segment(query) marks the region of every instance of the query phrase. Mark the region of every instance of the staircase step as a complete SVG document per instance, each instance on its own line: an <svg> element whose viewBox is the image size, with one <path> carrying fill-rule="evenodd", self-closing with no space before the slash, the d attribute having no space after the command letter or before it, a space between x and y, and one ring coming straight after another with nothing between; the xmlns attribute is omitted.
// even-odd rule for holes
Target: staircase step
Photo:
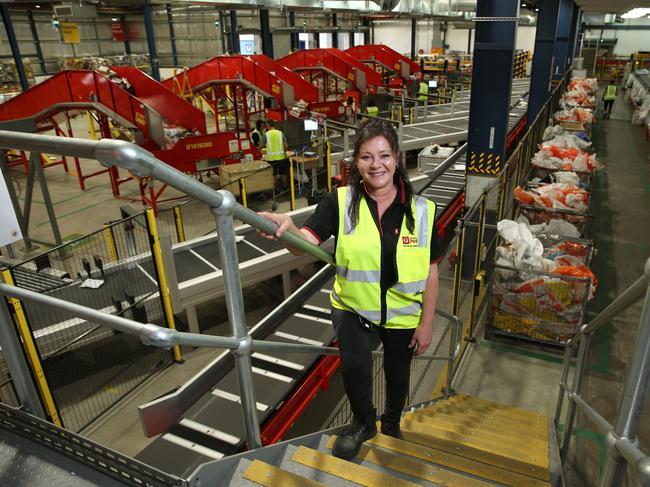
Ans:
<svg viewBox="0 0 650 487"><path fill-rule="evenodd" d="M402 420L402 427L413 429L427 428L454 433L468 437L478 441L484 441L488 443L496 443L504 447L516 449L525 449L536 456L543 455L548 452L548 441L537 438L535 434L520 430L519 431L508 428L483 425L479 423L471 423L465 422L460 418L449 419L422 415L416 415L412 413L407 413Z"/></svg>
<svg viewBox="0 0 650 487"><path fill-rule="evenodd" d="M548 451L543 456L527 452L525 448L519 449L501 445L497 442L492 442L475 438L430 427L413 424L407 428L403 427L402 432L406 440L435 448L502 468L547 481L550 480Z"/></svg>
<svg viewBox="0 0 650 487"><path fill-rule="evenodd" d="M257 484L272 487L311 487L324 486L325 484L303 477L258 460L254 460L243 473L243 478Z"/></svg>
<svg viewBox="0 0 650 487"><path fill-rule="evenodd" d="M300 446L296 450L291 457L292 461L297 463L353 483L356 485L369 486L391 486L414 487L420 484L403 479L348 461L340 459L306 447Z"/></svg>
<svg viewBox="0 0 650 487"><path fill-rule="evenodd" d="M545 423L547 417L542 414L482 399L456 394L435 403L430 407L434 408L437 406L450 406L462 408L469 411L475 411L482 414L489 413L495 415L499 415L518 420L531 422L540 421Z"/></svg>
<svg viewBox="0 0 650 487"><path fill-rule="evenodd" d="M426 417L437 418L444 421L457 422L461 422L464 424L479 424L483 425L487 428L499 428L506 431L525 432L543 441L548 441L548 425L546 421L536 420L532 422L530 421L514 420L500 415L496 416L491 414L482 414L457 408L434 408L428 407L412 412L417 417L422 416Z"/></svg>
<svg viewBox="0 0 650 487"><path fill-rule="evenodd" d="M295 461L292 458L300 447L298 446L288 445L284 455L279 465L281 469L295 474L324 484L330 487L359 487L357 483L343 479L337 476L321 470Z"/></svg>
<svg viewBox="0 0 650 487"><path fill-rule="evenodd" d="M394 476L417 482L427 482L427 485L455 486L462 487L487 487L494 486L494 483L484 481L471 477L465 473L457 472L392 451L363 444L356 458L359 465ZM326 447L331 450L336 437L332 436L327 443Z"/></svg>
<svg viewBox="0 0 650 487"><path fill-rule="evenodd" d="M462 456L435 448L433 442L429 445L424 445L379 434L365 444L395 452L451 469L455 471L496 482L505 485L521 487L550 487L550 483L518 473L508 469L504 469L498 466Z"/></svg>

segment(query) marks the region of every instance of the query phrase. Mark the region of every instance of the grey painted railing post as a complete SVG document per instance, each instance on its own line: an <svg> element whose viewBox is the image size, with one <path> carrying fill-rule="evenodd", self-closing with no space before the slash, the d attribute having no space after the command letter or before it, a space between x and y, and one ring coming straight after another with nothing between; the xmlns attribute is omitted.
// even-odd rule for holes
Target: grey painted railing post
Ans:
<svg viewBox="0 0 650 487"><path fill-rule="evenodd" d="M629 368L622 398L614 428L607 438L608 448L607 460L600 486L603 487L614 487L622 484L627 470L627 461L615 448L617 440L624 438L633 444L636 443L640 417L643 409L650 382L650 258L645 263L645 273L647 288L637 336L635 350ZM646 462L644 469L639 469L642 476L641 480L643 485L648 485L648 466Z"/></svg>
<svg viewBox="0 0 650 487"><path fill-rule="evenodd" d="M569 394L573 398L580 395L580 391L582 383L583 375L587 361L590 342L590 336L586 336L580 341L574 376L571 390ZM563 439L560 450L560 455L563 462L565 461L571 439L577 408L575 400L571 400L568 405L568 410Z"/></svg>
<svg viewBox="0 0 650 487"><path fill-rule="evenodd" d="M218 208L212 208L216 221L220 259L225 286L226 302L233 335L240 343L239 347L233 351L238 377L244 423L246 429L248 448L252 450L261 446L260 430L253 384L251 355L252 349L252 339L247 330L237 252L233 221L233 215L237 203L231 192L220 190L222 202Z"/></svg>
<svg viewBox="0 0 650 487"><path fill-rule="evenodd" d="M16 390L21 405L30 413L42 419L46 419L40 400L39 394L31 378L30 368L26 361L18 336L16 334L16 329L10 315L4 298L0 297L0 343L7 367Z"/></svg>

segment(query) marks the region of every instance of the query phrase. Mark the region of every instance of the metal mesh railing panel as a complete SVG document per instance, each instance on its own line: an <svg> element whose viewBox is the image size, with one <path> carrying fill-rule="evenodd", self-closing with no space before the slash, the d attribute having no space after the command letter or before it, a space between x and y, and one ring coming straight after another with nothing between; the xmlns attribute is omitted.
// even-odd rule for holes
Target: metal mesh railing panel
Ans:
<svg viewBox="0 0 650 487"><path fill-rule="evenodd" d="M41 360L46 380L51 390L64 426L73 431L79 431L171 359L169 352L144 346L138 338L116 332L96 324L75 318L63 311L27 302L23 308ZM166 324L158 291L157 275L150 246L150 238L143 214L112 224L107 228L14 267L12 273L16 284L64 300L145 323Z"/></svg>
<svg viewBox="0 0 650 487"><path fill-rule="evenodd" d="M0 402L14 407L18 407L21 405L15 389L11 375L8 369L4 354L0 350Z"/></svg>

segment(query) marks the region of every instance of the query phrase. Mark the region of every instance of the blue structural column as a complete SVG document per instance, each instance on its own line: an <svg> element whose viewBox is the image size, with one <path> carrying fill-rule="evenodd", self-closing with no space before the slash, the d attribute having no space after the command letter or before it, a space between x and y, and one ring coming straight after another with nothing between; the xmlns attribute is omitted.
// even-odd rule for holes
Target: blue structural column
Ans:
<svg viewBox="0 0 650 487"><path fill-rule="evenodd" d="M267 9L260 9L260 23L262 46L262 53L264 54L272 59L274 58L273 46L273 42L271 33L270 29L269 10Z"/></svg>
<svg viewBox="0 0 650 487"><path fill-rule="evenodd" d="M143 12L146 35L147 35L147 42L149 50L150 60L152 73L152 76L155 80L160 81L159 59L158 59L155 39L155 35L153 23L153 12L151 3L148 2L143 4Z"/></svg>
<svg viewBox="0 0 650 487"><path fill-rule="evenodd" d="M29 89L29 85L26 74L20 51L16 37L8 7L6 3L0 1L0 11L14 60L18 74L21 86L24 91Z"/></svg>
<svg viewBox="0 0 650 487"><path fill-rule="evenodd" d="M31 10L27 12L31 31L35 46L36 54L39 60L41 67L42 74L46 74L46 66L40 42L40 40Z"/></svg>
<svg viewBox="0 0 650 487"><path fill-rule="evenodd" d="M172 55L173 66L176 67L178 66L178 58L176 45L175 38L175 34L173 21L172 8L171 4L166 4L166 9L170 39Z"/></svg>
<svg viewBox="0 0 650 487"><path fill-rule="evenodd" d="M528 113L527 118L529 125L533 122L549 96L554 52L560 0L540 0L537 21L537 26L532 64L530 92L528 102Z"/></svg>
<svg viewBox="0 0 650 487"><path fill-rule="evenodd" d="M519 0L478 0L476 18L473 64L467 158L467 173L477 175L493 177L499 174L505 161L505 146L508 127L513 65Z"/></svg>
<svg viewBox="0 0 650 487"><path fill-rule="evenodd" d="M299 46L298 38L298 34L295 30L295 11L289 11L289 25L292 29L290 35L291 51L296 51Z"/></svg>
<svg viewBox="0 0 650 487"><path fill-rule="evenodd" d="M582 11L578 5L574 3L573 9L571 27L569 42L569 48L568 52L569 62L569 66L571 66L574 58L576 57L576 47L578 34L580 29L580 25L582 16Z"/></svg>
<svg viewBox="0 0 650 487"><path fill-rule="evenodd" d="M569 43L569 39L571 31L571 21L573 10L573 0L560 0L556 38L554 53L554 60L553 75L554 79L560 79L564 74L567 68L567 64Z"/></svg>
<svg viewBox="0 0 650 487"><path fill-rule="evenodd" d="M415 59L416 53L416 38L417 20L414 16L411 19L411 59Z"/></svg>
<svg viewBox="0 0 650 487"><path fill-rule="evenodd" d="M238 27L237 14L237 10L230 10L230 32L231 50L234 55L240 53L240 45Z"/></svg>
<svg viewBox="0 0 650 487"><path fill-rule="evenodd" d="M338 48L338 31L336 28L338 27L337 18L337 14L334 12L331 17L332 21L332 26L334 29L332 33L332 47L334 48Z"/></svg>
<svg viewBox="0 0 650 487"><path fill-rule="evenodd" d="M225 17L224 13L220 9L219 14L219 28L221 40L222 54L225 54L227 51L227 46L225 32Z"/></svg>

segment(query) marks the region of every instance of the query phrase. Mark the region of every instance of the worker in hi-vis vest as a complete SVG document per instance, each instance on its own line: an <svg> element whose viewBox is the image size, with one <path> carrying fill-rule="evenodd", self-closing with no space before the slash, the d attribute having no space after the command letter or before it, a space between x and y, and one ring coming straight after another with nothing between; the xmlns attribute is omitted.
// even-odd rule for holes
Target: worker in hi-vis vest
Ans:
<svg viewBox="0 0 650 487"><path fill-rule="evenodd" d="M424 79L420 76L419 79L418 97L416 98L420 101L426 102L428 99L428 85Z"/></svg>
<svg viewBox="0 0 650 487"><path fill-rule="evenodd" d="M268 129L264 137L266 151L265 156L266 161L272 166L276 189L283 190L287 188L289 183L289 161L286 155L286 151L288 147L286 138L282 132L278 130L274 121L270 120L266 122Z"/></svg>
<svg viewBox="0 0 650 487"><path fill-rule="evenodd" d="M251 139L253 144L257 149L261 149L266 127L265 121L261 120L257 120L255 125L255 129L251 132Z"/></svg>
<svg viewBox="0 0 650 487"><path fill-rule="evenodd" d="M614 102L616 98L616 86L612 80L605 89L603 96L604 106L604 118L610 118L612 107Z"/></svg>
<svg viewBox="0 0 650 487"><path fill-rule="evenodd" d="M373 117L377 117L379 112L379 108L377 107L376 102L373 98L370 98L367 103L366 108L367 113L368 115Z"/></svg>

